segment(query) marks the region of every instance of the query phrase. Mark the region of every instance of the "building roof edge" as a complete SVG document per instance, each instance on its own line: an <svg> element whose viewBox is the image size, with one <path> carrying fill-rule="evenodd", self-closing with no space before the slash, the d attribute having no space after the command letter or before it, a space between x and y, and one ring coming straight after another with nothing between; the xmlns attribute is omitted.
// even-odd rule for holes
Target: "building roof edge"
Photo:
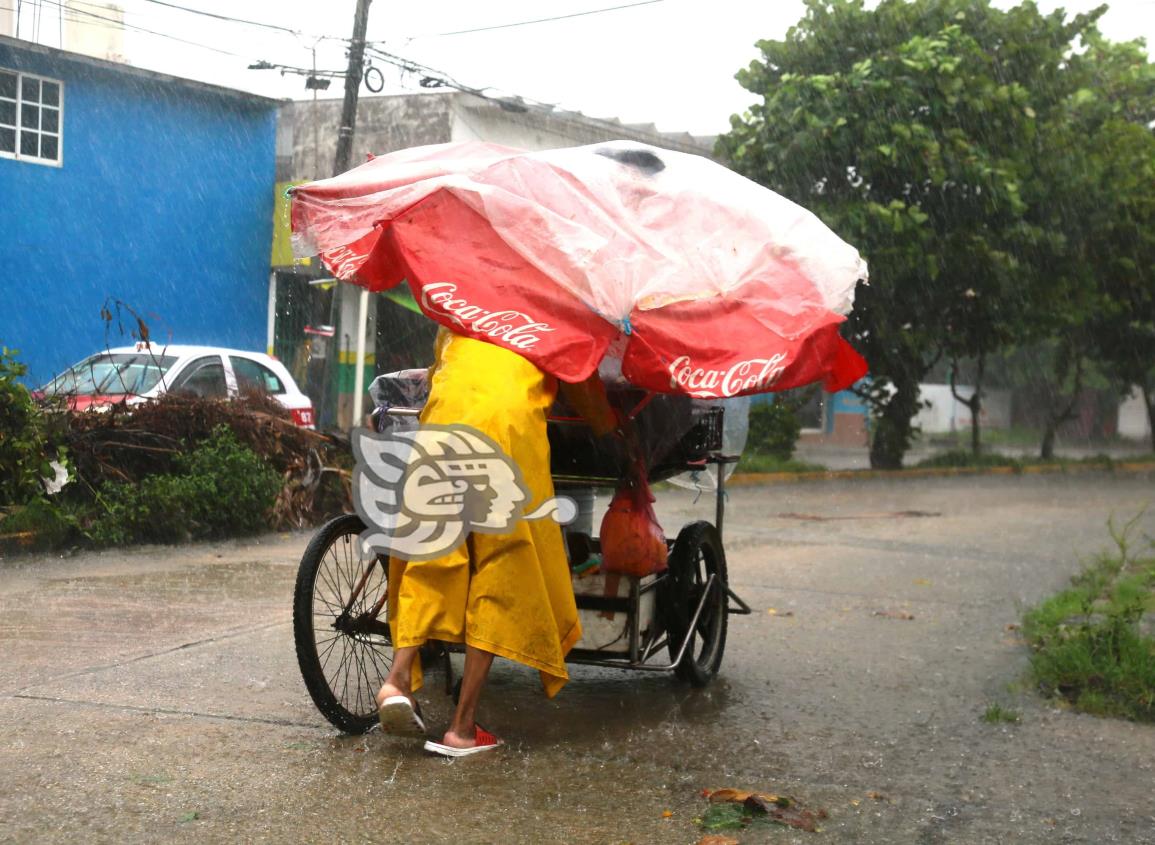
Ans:
<svg viewBox="0 0 1155 845"><path fill-rule="evenodd" d="M224 96L266 104L271 108L289 100L273 98L227 87L111 61L7 36L0 35L0 46L41 55L60 60L163 83L179 85L219 96Z"/></svg>

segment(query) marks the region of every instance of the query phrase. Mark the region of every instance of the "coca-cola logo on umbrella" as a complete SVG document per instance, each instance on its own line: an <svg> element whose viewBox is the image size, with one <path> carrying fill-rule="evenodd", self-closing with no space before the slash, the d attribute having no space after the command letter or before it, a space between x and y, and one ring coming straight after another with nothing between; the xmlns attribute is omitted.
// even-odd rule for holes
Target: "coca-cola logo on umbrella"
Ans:
<svg viewBox="0 0 1155 845"><path fill-rule="evenodd" d="M694 397L707 398L727 398L746 393L766 391L772 387L785 370L787 357L785 353L779 353L767 358L752 358L737 362L725 370L695 367L690 356L684 355L677 358L670 364L671 388L678 389Z"/></svg>
<svg viewBox="0 0 1155 845"><path fill-rule="evenodd" d="M514 310L489 310L473 304L457 293L457 285L450 282L435 282L423 286L421 293L422 304L427 312L447 317L455 324L477 335L482 335L502 342L516 349L529 350L541 340L539 333L553 332L554 328L546 323L538 321L523 312Z"/></svg>

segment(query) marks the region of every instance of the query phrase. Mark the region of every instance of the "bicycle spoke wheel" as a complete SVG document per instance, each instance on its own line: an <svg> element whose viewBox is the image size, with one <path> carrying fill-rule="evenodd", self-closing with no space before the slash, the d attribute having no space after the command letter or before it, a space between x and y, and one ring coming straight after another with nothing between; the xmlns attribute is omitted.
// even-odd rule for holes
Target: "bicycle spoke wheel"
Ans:
<svg viewBox="0 0 1155 845"><path fill-rule="evenodd" d="M333 518L318 531L306 549L299 568L294 599L294 633L298 662L307 688L318 709L334 725L347 733L363 733L377 721L376 693L388 672L392 658L384 601L387 592L388 560L375 555L363 553L359 537L365 526L355 514Z"/></svg>
<svg viewBox="0 0 1155 845"><path fill-rule="evenodd" d="M720 538L712 525L706 522L695 522L684 527L675 542L669 561L669 585L665 598L669 636L668 648L673 659L688 636L690 640L675 671L678 677L694 686L705 686L717 674L724 652L728 618L727 577L725 557ZM691 631L692 617L701 603L702 609Z"/></svg>

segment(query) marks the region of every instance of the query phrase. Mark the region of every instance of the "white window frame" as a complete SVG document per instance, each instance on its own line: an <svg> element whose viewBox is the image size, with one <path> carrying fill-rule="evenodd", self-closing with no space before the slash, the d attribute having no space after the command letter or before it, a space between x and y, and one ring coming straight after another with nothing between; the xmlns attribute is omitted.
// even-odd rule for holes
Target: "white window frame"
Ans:
<svg viewBox="0 0 1155 845"><path fill-rule="evenodd" d="M16 77L16 97L14 101L6 97L0 97L4 102L16 102L15 127L3 123L3 128L15 130L15 146L13 152L0 150L0 158L16 160L53 167L63 167L63 121L65 86L63 80L23 72L0 66L0 73L10 74ZM46 108L56 108L58 115L57 131L53 132L42 130L38 124L37 128L28 130L41 137L46 135L57 138L57 159L52 159L22 154L20 150L21 144L21 134L26 131L22 125L22 113L24 105L23 92L23 82L25 78L52 83L58 86L59 96L58 104ZM43 110L45 106L41 102L36 104L41 111L41 122L43 119Z"/></svg>

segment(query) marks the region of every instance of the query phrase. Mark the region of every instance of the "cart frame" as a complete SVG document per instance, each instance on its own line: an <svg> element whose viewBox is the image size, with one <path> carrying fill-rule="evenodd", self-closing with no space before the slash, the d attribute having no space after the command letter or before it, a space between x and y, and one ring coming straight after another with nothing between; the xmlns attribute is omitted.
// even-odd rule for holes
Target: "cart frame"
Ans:
<svg viewBox="0 0 1155 845"><path fill-rule="evenodd" d="M722 540L726 503L725 468L739 458L722 454L719 442L702 459L684 464L684 471L703 470L711 464L717 466L714 523L696 521L683 527L676 540L667 540L671 566L643 585L640 577L621 575L628 585L628 596L574 595L579 610L620 612L626 614L626 650L574 649L566 657L568 663L647 672L672 672L694 686L705 686L716 674L724 652L727 616L751 614L751 608L729 586ZM376 710L365 702L364 690L358 689L358 701L347 701L351 661L361 683L371 683L371 677L387 669L392 657L378 656L378 650L391 645L388 622L380 617L385 607L388 563L381 554L366 556L348 578L348 590L322 614L326 625L318 627L315 594L323 579L317 574L336 544L344 542L347 559L364 525L355 514L335 518L318 530L301 559L294 599L294 632L298 660L306 686L319 710L336 726L347 733L363 733L376 723ZM457 693L450 653L463 650L458 644L438 643L432 656L440 656L447 693ZM552 477L556 485L615 488L619 479L558 474ZM327 659L336 640L352 648L340 661L346 673L344 687L327 674ZM378 407L373 413L375 429L382 414L398 418L417 417L421 409L405 407ZM705 615L715 634L708 653L694 655L695 638L705 641L698 628ZM654 623L641 630L642 602L652 591L654 602ZM663 648L669 655L667 662L654 659Z"/></svg>

